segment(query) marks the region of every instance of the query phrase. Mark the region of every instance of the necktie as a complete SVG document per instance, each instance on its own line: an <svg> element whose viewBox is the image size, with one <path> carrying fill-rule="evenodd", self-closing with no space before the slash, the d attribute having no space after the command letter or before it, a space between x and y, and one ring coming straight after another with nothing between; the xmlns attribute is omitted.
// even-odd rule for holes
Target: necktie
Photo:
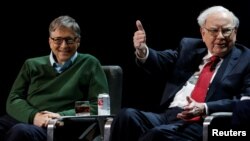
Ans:
<svg viewBox="0 0 250 141"><path fill-rule="evenodd" d="M220 58L216 56L212 56L211 58L210 56L210 61L206 64L205 65L200 74L197 82L195 86L193 91L192 92L191 96L195 101L200 102L204 102L206 97L207 91L212 77L216 66L217 64L220 60ZM198 121L202 118L199 116L190 119L190 121Z"/></svg>
<svg viewBox="0 0 250 141"><path fill-rule="evenodd" d="M204 102L207 92L210 82L211 79L213 75L216 65L220 60L220 58L216 56L212 56L211 58L210 56L210 61L206 64L205 65L200 74L197 82L195 86L193 91L192 92L191 96L195 101L200 102Z"/></svg>

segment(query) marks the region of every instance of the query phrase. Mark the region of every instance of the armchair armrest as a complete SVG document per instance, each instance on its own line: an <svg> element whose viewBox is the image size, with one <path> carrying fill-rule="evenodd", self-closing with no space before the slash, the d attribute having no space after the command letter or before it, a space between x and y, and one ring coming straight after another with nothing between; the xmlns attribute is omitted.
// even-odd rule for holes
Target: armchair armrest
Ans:
<svg viewBox="0 0 250 141"><path fill-rule="evenodd" d="M104 140L102 141L109 141L110 133L111 125L113 121L113 119L111 116L109 119L108 117L104 126Z"/></svg>
<svg viewBox="0 0 250 141"><path fill-rule="evenodd" d="M232 112L218 112L214 113L206 117L203 123L203 141L208 141L209 135L211 135L211 129L216 128L221 128L225 129L229 128L231 119L232 117Z"/></svg>
<svg viewBox="0 0 250 141"><path fill-rule="evenodd" d="M49 120L49 122L47 128L47 141L53 141L54 137L54 129L56 126L58 119L53 119Z"/></svg>

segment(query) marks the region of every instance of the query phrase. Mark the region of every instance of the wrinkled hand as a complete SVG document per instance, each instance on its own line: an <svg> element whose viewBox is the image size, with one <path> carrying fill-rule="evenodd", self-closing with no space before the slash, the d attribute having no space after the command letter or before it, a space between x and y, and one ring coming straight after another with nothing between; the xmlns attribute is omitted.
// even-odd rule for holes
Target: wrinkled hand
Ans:
<svg viewBox="0 0 250 141"><path fill-rule="evenodd" d="M55 113L47 111L40 111L42 112L38 112L35 116L33 122L34 125L41 127L47 127L47 126L49 122L49 120L53 119L54 118L58 118L61 116L57 113Z"/></svg>
<svg viewBox="0 0 250 141"><path fill-rule="evenodd" d="M195 117L204 115L205 111L205 105L206 104L197 102L190 97L188 95L187 99L188 103L184 108L184 112L183 110L182 112L177 114L177 118L179 118L185 120L189 120Z"/></svg>
<svg viewBox="0 0 250 141"><path fill-rule="evenodd" d="M138 55L141 57L144 57L145 56L146 48L146 34L144 29L140 21L138 19L136 22L137 29L138 29L134 34L133 40L134 46Z"/></svg>

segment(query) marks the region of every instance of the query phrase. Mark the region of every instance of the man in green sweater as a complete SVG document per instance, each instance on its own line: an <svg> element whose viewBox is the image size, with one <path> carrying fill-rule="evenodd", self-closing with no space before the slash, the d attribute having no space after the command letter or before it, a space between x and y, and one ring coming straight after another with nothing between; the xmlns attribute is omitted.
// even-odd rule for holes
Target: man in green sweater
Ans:
<svg viewBox="0 0 250 141"><path fill-rule="evenodd" d="M6 110L8 114L0 118L0 141L46 141L46 128L50 119L62 116L75 115L74 105L75 101L84 100L90 101L90 112L93 116L97 114L97 98L99 93L108 93L108 83L104 72L98 59L91 55L78 53L77 50L80 45L80 28L77 22L72 18L68 16L60 16L52 21L49 27L49 44L52 52L49 55L35 58L27 59L24 63L13 85L7 100Z"/></svg>

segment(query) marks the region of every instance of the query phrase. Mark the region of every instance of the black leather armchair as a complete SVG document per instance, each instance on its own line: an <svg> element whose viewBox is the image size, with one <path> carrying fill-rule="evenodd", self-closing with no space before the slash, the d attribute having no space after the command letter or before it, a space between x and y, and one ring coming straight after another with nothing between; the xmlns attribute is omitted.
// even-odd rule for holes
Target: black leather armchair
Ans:
<svg viewBox="0 0 250 141"><path fill-rule="evenodd" d="M47 128L47 141L60 141L64 140L77 141L100 141L100 140L104 141L108 141L109 139L111 123L113 119L112 117L117 114L121 107L122 88L123 72L121 67L116 65L105 65L107 66L102 66L107 77L108 82L109 86L110 104L111 108L111 116L99 116L81 117L71 116L67 117L63 117L60 119L54 119L50 121L49 120L49 124ZM61 134L73 134L74 137L68 138L67 136L63 135L63 137L59 135ZM93 139L94 134L96 134L96 129L98 129L100 135ZM82 128L84 124L85 129L82 129ZM61 130L64 130L62 133ZM85 127L87 126L88 128Z"/></svg>

